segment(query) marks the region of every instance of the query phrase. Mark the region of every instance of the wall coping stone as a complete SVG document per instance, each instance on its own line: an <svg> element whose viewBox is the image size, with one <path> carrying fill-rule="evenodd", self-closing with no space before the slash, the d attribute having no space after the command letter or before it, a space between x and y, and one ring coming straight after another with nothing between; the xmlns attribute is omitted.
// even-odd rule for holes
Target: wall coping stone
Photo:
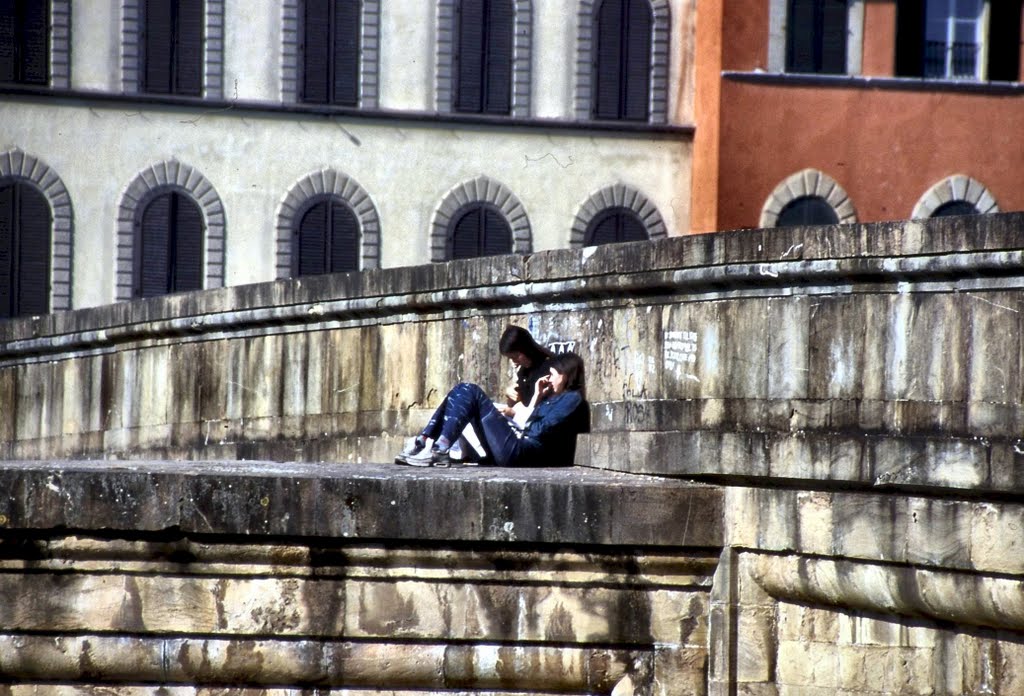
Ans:
<svg viewBox="0 0 1024 696"><path fill-rule="evenodd" d="M248 327L293 325L306 330L338 326L338 322L400 323L415 315L455 316L454 312L579 303L605 297L630 297L630 303L663 302L673 294L692 299L720 299L746 296L857 292L959 291L1024 287L1024 250L1020 249L1024 212L920 221L741 231L515 255L275 281L167 296L0 322L0 364L18 357L49 354L166 336L204 336L229 329L235 333Z"/></svg>
<svg viewBox="0 0 1024 696"><path fill-rule="evenodd" d="M0 500L0 533L16 530L83 530L135 536L153 532L181 535L329 537L352 541L481 542L534 544L717 548L723 545L722 489L705 485L581 468L522 469L494 468L424 469L375 464L324 464L259 462L95 461L11 461L0 465L0 490L8 491Z"/></svg>

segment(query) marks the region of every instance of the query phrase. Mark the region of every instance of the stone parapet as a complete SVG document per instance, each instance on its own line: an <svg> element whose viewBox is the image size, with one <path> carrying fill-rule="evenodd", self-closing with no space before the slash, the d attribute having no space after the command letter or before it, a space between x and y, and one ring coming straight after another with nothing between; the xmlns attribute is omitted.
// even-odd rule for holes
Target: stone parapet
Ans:
<svg viewBox="0 0 1024 696"><path fill-rule="evenodd" d="M452 383L471 380L498 394L509 375L496 356L497 339L507 322L528 326L543 341L577 348L587 362L594 432L579 447L580 464L659 475L804 479L848 485L1008 492L1016 486L1024 399L1019 341L1024 259L1018 240L1024 214L869 225L744 231L693 237L288 280L131 302L0 323L0 398L13 407L0 412L0 456L9 459L91 458L342 462L389 461L405 436L415 432Z"/></svg>

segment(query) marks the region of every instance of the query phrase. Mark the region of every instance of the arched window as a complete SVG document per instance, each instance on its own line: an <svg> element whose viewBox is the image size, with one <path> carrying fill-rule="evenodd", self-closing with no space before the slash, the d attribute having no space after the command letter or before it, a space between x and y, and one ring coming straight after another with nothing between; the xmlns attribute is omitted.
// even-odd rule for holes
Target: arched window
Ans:
<svg viewBox="0 0 1024 696"><path fill-rule="evenodd" d="M795 199L786 204L780 212L775 226L780 227L838 224L840 219L834 208L823 198L819 196L804 196Z"/></svg>
<svg viewBox="0 0 1024 696"><path fill-rule="evenodd" d="M0 4L0 82L47 85L49 81L49 3L41 0L3 0Z"/></svg>
<svg viewBox="0 0 1024 696"><path fill-rule="evenodd" d="M150 297L176 292L203 289L203 243L204 223L201 208L188 196L175 190L155 196L143 208L136 227L135 266L133 293L134 297Z"/></svg>
<svg viewBox="0 0 1024 696"><path fill-rule="evenodd" d="M625 207L612 207L601 212L593 218L586 231L584 245L589 246L612 243L646 240L649 238L645 225L633 210Z"/></svg>
<svg viewBox="0 0 1024 696"><path fill-rule="evenodd" d="M358 218L350 207L337 198L321 198L313 203L299 218L293 235L292 258L292 276L299 276L359 270L360 244L360 231Z"/></svg>
<svg viewBox="0 0 1024 696"><path fill-rule="evenodd" d="M593 93L592 114L593 119L647 121L649 113L652 43L653 12L648 0L603 0L594 15L593 35L596 42L593 69Z"/></svg>
<svg viewBox="0 0 1024 696"><path fill-rule="evenodd" d="M51 237L51 210L44 195L31 184L8 180L0 183L0 318L47 313L49 309Z"/></svg>
<svg viewBox="0 0 1024 696"><path fill-rule="evenodd" d="M931 217L958 216L980 214L975 206L969 202L961 200L954 200L943 204L936 209L931 215Z"/></svg>
<svg viewBox="0 0 1024 696"><path fill-rule="evenodd" d="M513 30L515 15L512 0L462 0L457 6L454 64L455 83L454 108L457 112L495 114L510 114L513 58Z"/></svg>
<svg viewBox="0 0 1024 696"><path fill-rule="evenodd" d="M502 214L491 206L479 203L470 203L453 216L449 228L446 252L448 260L510 254L513 250L513 236L511 227Z"/></svg>
<svg viewBox="0 0 1024 696"><path fill-rule="evenodd" d="M140 6L142 62L142 91L156 94L201 95L203 88L203 68L205 7L203 0L143 0Z"/></svg>
<svg viewBox="0 0 1024 696"><path fill-rule="evenodd" d="M360 0L305 0L302 16L303 25L301 101L310 103L357 106L359 102L360 70L360 47L362 4Z"/></svg>

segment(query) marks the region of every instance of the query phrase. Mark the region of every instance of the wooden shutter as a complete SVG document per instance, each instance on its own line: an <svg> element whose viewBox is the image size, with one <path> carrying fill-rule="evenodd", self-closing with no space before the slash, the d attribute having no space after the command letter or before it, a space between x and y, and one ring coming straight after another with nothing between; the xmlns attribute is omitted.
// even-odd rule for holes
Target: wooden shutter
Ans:
<svg viewBox="0 0 1024 696"><path fill-rule="evenodd" d="M512 233L510 227L502 215L489 207L485 207L482 212L483 230L480 246L480 255L487 256L508 254L512 252Z"/></svg>
<svg viewBox="0 0 1024 696"><path fill-rule="evenodd" d="M819 60L816 65L817 72L828 74L846 74L846 42L848 30L848 10L846 0L824 0L820 9L820 45L818 49Z"/></svg>
<svg viewBox="0 0 1024 696"><path fill-rule="evenodd" d="M330 77L329 73L330 57L330 4L333 0L305 0L304 26L303 85L302 101L309 103L326 104L329 99Z"/></svg>
<svg viewBox="0 0 1024 696"><path fill-rule="evenodd" d="M486 34L485 57L486 61L483 91L483 112L492 114L507 115L511 110L513 63L514 9L512 0L489 0Z"/></svg>
<svg viewBox="0 0 1024 696"><path fill-rule="evenodd" d="M177 12L174 35L174 94L201 96L203 83L204 23L204 0L177 0Z"/></svg>
<svg viewBox="0 0 1024 696"><path fill-rule="evenodd" d="M360 54L361 38L361 2L357 0L335 0L333 55L333 88L332 103L348 106L357 106L359 99Z"/></svg>
<svg viewBox="0 0 1024 696"><path fill-rule="evenodd" d="M648 120L650 87L651 61L651 48L653 16L648 0L627 0L627 10L625 17L624 65L622 69L624 83L621 88L624 93L622 106L619 117L627 120L644 121Z"/></svg>
<svg viewBox="0 0 1024 696"><path fill-rule="evenodd" d="M16 219L15 214L15 187L11 185L0 186L0 318L7 318L14 315L13 301L15 276L13 267Z"/></svg>
<svg viewBox="0 0 1024 696"><path fill-rule="evenodd" d="M1022 12L1022 0L1003 0L990 3L989 36L987 79L993 81L1003 81L1016 82L1021 80L1020 72Z"/></svg>
<svg viewBox="0 0 1024 696"><path fill-rule="evenodd" d="M298 276L322 274L327 271L327 258L326 254L328 221L330 210L329 201L321 201L312 206L301 219L293 239L293 273Z"/></svg>
<svg viewBox="0 0 1024 696"><path fill-rule="evenodd" d="M896 5L897 22L896 33L896 76L920 77L924 76L925 14L925 0L900 0Z"/></svg>
<svg viewBox="0 0 1024 696"><path fill-rule="evenodd" d="M449 236L449 248L448 259L456 259L473 258L479 256L479 243L482 224L480 207L474 207L461 216L456 222Z"/></svg>
<svg viewBox="0 0 1024 696"><path fill-rule="evenodd" d="M835 224L839 222L838 214L826 200L818 196L804 196L787 203L780 212L776 223L776 227Z"/></svg>
<svg viewBox="0 0 1024 696"><path fill-rule="evenodd" d="M618 119L621 112L620 108L623 54L622 47L622 17L624 0L603 0L595 16L594 29L595 48L592 92L593 100L592 114L594 118L608 120Z"/></svg>
<svg viewBox="0 0 1024 696"><path fill-rule="evenodd" d="M135 250L138 260L136 266L138 270L135 286L136 295L142 297L151 297L165 294L171 290L170 275L170 227L172 200L172 194L168 193L154 198L146 207L143 212Z"/></svg>
<svg viewBox="0 0 1024 696"><path fill-rule="evenodd" d="M456 81L454 106L456 111L475 113L480 113L483 108L484 91L485 39L485 0L463 0L458 4L457 17L457 42L455 50L455 64L454 69Z"/></svg>
<svg viewBox="0 0 1024 696"><path fill-rule="evenodd" d="M591 222L586 231L584 245L589 246L614 243L647 240L649 236L645 227L635 212L626 208L619 207L610 209L598 214Z"/></svg>
<svg viewBox="0 0 1024 696"><path fill-rule="evenodd" d="M176 292L203 289L203 220L201 211L194 201L182 194L174 193L172 197L172 209L171 213L173 250L172 278L173 284L170 290Z"/></svg>
<svg viewBox="0 0 1024 696"><path fill-rule="evenodd" d="M815 72L815 5L818 0L790 0L786 19L787 35L787 48L786 71L791 72Z"/></svg>
<svg viewBox="0 0 1024 696"><path fill-rule="evenodd" d="M329 272L355 271L359 269L359 222L353 211L345 204L339 201L332 201L331 206L330 231L330 263Z"/></svg>
<svg viewBox="0 0 1024 696"><path fill-rule="evenodd" d="M144 90L151 93L168 94L173 92L172 73L173 39L173 0L145 0L142 24L144 28L142 45L144 66L143 72L144 80Z"/></svg>
<svg viewBox="0 0 1024 696"><path fill-rule="evenodd" d="M17 241L18 258L16 263L18 295L16 299L17 315L46 314L49 310L51 241L51 217L49 205L44 195L32 186L21 184L16 186L16 195L18 200Z"/></svg>
<svg viewBox="0 0 1024 696"><path fill-rule="evenodd" d="M449 235L448 245L448 259L459 259L508 254L512 252L513 242L511 229L504 217L490 206L480 204L470 208L456 220Z"/></svg>
<svg viewBox="0 0 1024 696"><path fill-rule="evenodd" d="M17 60L16 42L17 38L16 23L16 0L0 0L0 82L13 82L17 80L18 75L16 70Z"/></svg>

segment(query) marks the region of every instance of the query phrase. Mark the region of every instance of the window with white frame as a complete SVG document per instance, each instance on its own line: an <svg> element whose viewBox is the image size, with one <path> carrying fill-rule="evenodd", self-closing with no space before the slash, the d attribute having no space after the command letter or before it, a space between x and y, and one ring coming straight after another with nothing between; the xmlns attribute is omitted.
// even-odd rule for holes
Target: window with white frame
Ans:
<svg viewBox="0 0 1024 696"><path fill-rule="evenodd" d="M896 72L899 76L952 80L981 81L989 80L1019 81L1022 0L901 0L897 7Z"/></svg>

